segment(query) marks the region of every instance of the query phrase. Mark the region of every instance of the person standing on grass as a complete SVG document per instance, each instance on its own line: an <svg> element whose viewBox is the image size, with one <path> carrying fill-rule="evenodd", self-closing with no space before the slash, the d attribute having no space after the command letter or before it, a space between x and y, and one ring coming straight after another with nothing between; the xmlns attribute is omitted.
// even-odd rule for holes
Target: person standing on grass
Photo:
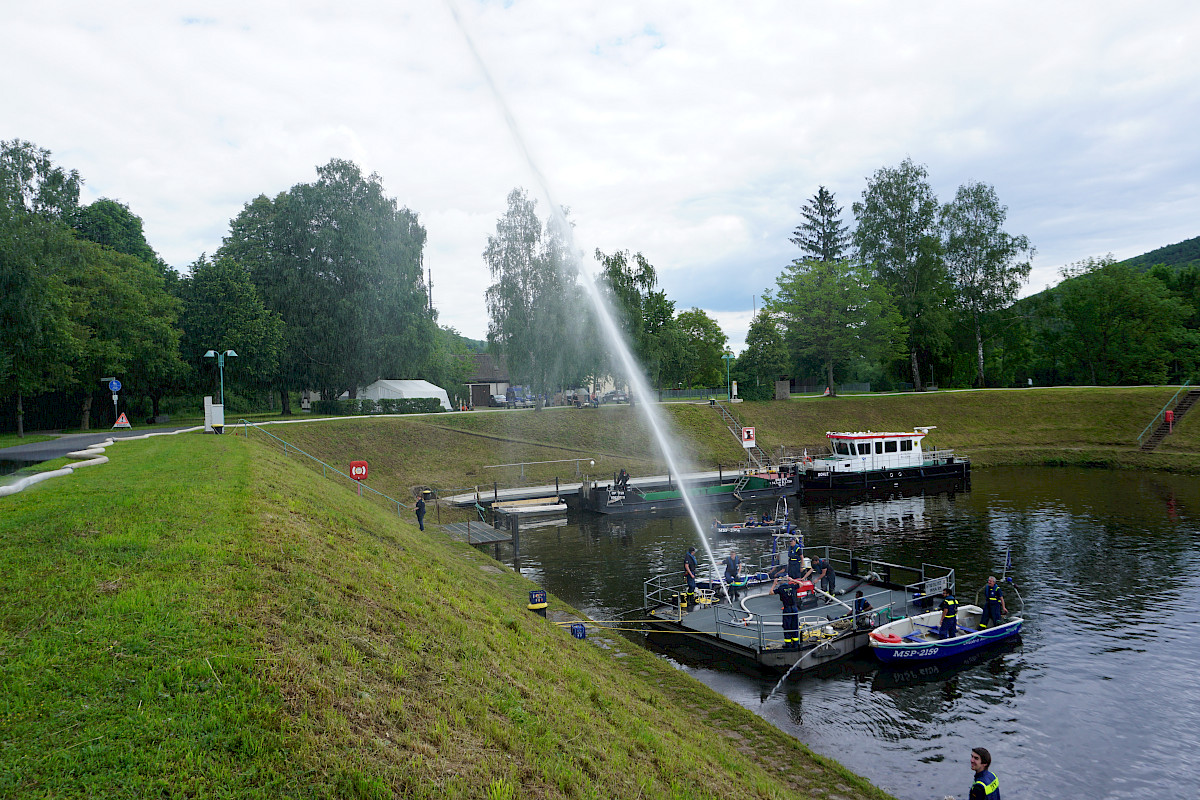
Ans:
<svg viewBox="0 0 1200 800"><path fill-rule="evenodd" d="M426 504L424 498L424 492L418 499L415 508L415 512L418 522L420 530L424 530L423 522L426 512Z"/></svg>

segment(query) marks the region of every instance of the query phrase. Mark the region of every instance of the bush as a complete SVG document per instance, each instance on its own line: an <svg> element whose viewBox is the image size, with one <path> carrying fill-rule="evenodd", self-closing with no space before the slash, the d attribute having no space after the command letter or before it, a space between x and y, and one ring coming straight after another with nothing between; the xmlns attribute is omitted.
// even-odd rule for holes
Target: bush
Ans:
<svg viewBox="0 0 1200 800"><path fill-rule="evenodd" d="M440 412L444 410L437 398L405 398L403 399L385 399L377 401L366 399L350 399L331 401L312 401L312 413L331 415L353 415L379 413L391 414L430 413Z"/></svg>

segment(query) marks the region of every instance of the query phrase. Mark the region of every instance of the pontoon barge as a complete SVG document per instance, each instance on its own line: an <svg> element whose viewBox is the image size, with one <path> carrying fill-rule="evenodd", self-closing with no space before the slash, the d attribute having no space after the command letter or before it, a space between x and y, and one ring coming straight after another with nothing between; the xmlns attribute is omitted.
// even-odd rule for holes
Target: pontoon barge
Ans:
<svg viewBox="0 0 1200 800"><path fill-rule="evenodd" d="M954 570L929 563L913 567L865 558L843 547L806 547L806 556L821 554L830 560L837 575L836 594L831 598L818 591L805 592L800 599L800 650L784 650L783 615L779 598L771 592L772 581L765 570L752 573L739 591L741 598L736 604L729 599L718 576L698 581L699 602L691 612L684 604L686 581L682 572L654 577L644 582L644 604L652 627L686 637L690 641L730 654L771 670L798 674L835 662L869 646L869 633L875 624L928 611L945 586L954 586ZM855 591L862 590L874 610L856 623L852 617ZM761 561L769 564L769 553Z"/></svg>

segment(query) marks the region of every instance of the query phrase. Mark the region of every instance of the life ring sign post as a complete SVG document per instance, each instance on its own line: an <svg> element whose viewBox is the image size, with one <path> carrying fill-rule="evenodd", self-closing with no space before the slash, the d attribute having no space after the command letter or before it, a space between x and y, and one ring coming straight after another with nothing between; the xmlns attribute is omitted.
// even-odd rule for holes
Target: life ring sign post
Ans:
<svg viewBox="0 0 1200 800"><path fill-rule="evenodd" d="M368 462L359 460L350 462L350 477L359 483L358 490L359 497L362 493L361 482L367 478L368 474Z"/></svg>

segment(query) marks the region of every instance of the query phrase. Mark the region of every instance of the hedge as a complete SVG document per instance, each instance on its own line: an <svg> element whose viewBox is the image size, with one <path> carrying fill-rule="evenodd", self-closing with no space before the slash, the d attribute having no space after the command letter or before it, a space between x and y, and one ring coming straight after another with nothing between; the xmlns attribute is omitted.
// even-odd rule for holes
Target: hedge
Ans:
<svg viewBox="0 0 1200 800"><path fill-rule="evenodd" d="M313 401L312 406L313 413L336 415L354 415L379 413L388 414L432 413L444 411L441 402L436 398L403 398L401 399L383 399L378 401L367 399L348 399L329 401Z"/></svg>

